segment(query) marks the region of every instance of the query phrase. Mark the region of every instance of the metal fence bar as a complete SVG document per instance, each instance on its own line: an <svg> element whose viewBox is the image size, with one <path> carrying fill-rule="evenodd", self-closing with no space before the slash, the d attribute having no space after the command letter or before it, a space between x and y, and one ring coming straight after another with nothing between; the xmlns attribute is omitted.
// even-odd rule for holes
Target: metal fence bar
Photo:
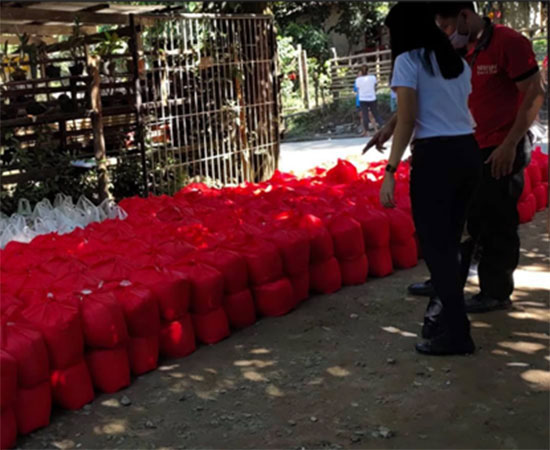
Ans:
<svg viewBox="0 0 550 450"><path fill-rule="evenodd" d="M146 68L148 82L143 88L144 109L148 112L144 119L149 143L148 164L154 169L151 190L156 193L166 192L171 193L180 188L187 174L191 180L199 180L221 184L233 184L264 179L272 175L279 137L276 131L277 109L274 69L273 25L271 17L242 16L229 18L224 15L186 15L167 18L145 19L144 24L162 30L148 39L149 48L143 50L150 63Z"/></svg>

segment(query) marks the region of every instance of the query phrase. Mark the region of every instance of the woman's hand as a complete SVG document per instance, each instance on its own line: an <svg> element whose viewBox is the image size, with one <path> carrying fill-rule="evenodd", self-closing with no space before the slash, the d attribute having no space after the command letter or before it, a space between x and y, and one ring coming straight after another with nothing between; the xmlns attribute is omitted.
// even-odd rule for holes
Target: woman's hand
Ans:
<svg viewBox="0 0 550 450"><path fill-rule="evenodd" d="M362 151L362 154L365 154L368 150L374 146L376 146L376 149L381 153L383 153L385 149L384 145L391 137L395 129L391 126L385 125L377 132L374 135L368 142Z"/></svg>
<svg viewBox="0 0 550 450"><path fill-rule="evenodd" d="M376 148L379 152L383 153L385 149L384 145L392 136L395 130L397 122L397 116L395 113L390 120L371 138L363 149L361 154L365 154L368 150L374 146L376 146Z"/></svg>
<svg viewBox="0 0 550 450"><path fill-rule="evenodd" d="M386 172L380 191L380 203L386 208L395 208L394 194L395 184L395 180L393 174Z"/></svg>

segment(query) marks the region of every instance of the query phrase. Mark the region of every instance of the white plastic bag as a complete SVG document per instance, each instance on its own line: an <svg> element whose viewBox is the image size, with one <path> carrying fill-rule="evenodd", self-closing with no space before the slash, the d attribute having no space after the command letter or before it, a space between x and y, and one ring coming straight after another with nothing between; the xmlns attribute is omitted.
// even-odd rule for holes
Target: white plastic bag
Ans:
<svg viewBox="0 0 550 450"><path fill-rule="evenodd" d="M17 212L9 217L2 213L0 217L0 248L4 248L10 241L29 242L37 235L55 232L59 234L69 233L78 228L85 228L89 223L102 221L108 218L124 220L128 214L111 199L106 199L98 206L94 205L90 200L83 196L80 197L75 205L71 197L60 193L55 196L53 205L48 199L44 199L37 203L33 210L28 200L23 198L19 200Z"/></svg>

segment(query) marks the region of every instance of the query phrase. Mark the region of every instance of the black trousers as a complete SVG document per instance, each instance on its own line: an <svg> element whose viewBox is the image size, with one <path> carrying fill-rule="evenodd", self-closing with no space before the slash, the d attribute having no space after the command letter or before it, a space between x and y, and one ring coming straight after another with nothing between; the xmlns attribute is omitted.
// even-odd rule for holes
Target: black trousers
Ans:
<svg viewBox="0 0 550 450"><path fill-rule="evenodd" d="M369 127L369 117L368 112L371 111L378 125L381 126L382 122L379 115L377 105L377 101L360 101L360 107L362 115L363 126L365 131L367 131Z"/></svg>
<svg viewBox="0 0 550 450"><path fill-rule="evenodd" d="M482 178L467 217L467 230L470 237L461 245L461 272L462 284L465 284L474 251L478 251L480 255L478 270L480 289L482 293L496 299L507 300L514 290L513 274L519 262L520 244L518 232L519 218L517 210L517 204L522 192L524 184L523 170L529 162L530 156L525 150L523 140L518 147L512 174L498 180L492 177L490 164L484 164ZM484 162L496 147L480 149Z"/></svg>
<svg viewBox="0 0 550 450"><path fill-rule="evenodd" d="M443 305L443 320L453 333L463 333L469 330L469 322L465 311L463 287L460 274L460 243L468 209L481 177L482 165L481 154L473 135L418 141L413 145L410 188L413 216L423 255L431 275L433 285Z"/></svg>

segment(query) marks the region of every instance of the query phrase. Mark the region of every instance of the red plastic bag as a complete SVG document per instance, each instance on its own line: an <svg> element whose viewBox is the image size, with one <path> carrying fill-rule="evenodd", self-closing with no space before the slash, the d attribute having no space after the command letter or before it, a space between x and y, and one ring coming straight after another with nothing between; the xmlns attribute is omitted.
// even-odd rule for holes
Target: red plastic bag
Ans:
<svg viewBox="0 0 550 450"><path fill-rule="evenodd" d="M223 308L219 308L206 314L192 314L192 318L196 336L199 341L205 344L214 344L224 339L230 335L229 322Z"/></svg>
<svg viewBox="0 0 550 450"><path fill-rule="evenodd" d="M390 210L387 210L386 213L389 219L390 227L390 244L409 244L410 239L414 239L415 229L412 218L403 211L398 209L394 209Z"/></svg>
<svg viewBox="0 0 550 450"><path fill-rule="evenodd" d="M277 230L270 233L268 240L276 244L282 256L284 271L287 275L297 275L308 270L311 250L309 236L304 232L297 230Z"/></svg>
<svg viewBox="0 0 550 450"><path fill-rule="evenodd" d="M339 184L346 184L354 181L358 179L358 174L357 170L354 165L345 160L339 159L336 165L326 173L326 180L329 182Z"/></svg>
<svg viewBox="0 0 550 450"><path fill-rule="evenodd" d="M372 248L367 248L366 251L367 260L368 260L369 271L368 275L376 277L384 277L389 275L393 272L393 268L392 255L389 245L388 247Z"/></svg>
<svg viewBox="0 0 550 450"><path fill-rule="evenodd" d="M50 378L52 389L53 399L55 403L65 409L72 410L76 410L81 408L94 399L94 393L88 368L83 358L81 361L69 367L55 370L51 373Z"/></svg>
<svg viewBox="0 0 550 450"><path fill-rule="evenodd" d="M223 307L229 321L230 327L237 329L248 327L256 322L256 314L254 301L251 293L249 289L244 289L243 291L226 295L223 302Z"/></svg>
<svg viewBox="0 0 550 450"><path fill-rule="evenodd" d="M339 215L330 221L328 228L333 238L334 242L335 253L338 259L351 259L359 257L365 253L365 247L361 225L356 220L349 216L345 215Z"/></svg>
<svg viewBox="0 0 550 450"><path fill-rule="evenodd" d="M531 183L532 190L536 189L537 186L542 182L542 178L540 168L538 162L534 159L532 159L530 163L527 167L527 171L529 172L529 176Z"/></svg>
<svg viewBox="0 0 550 450"><path fill-rule="evenodd" d="M210 266L190 260L184 260L175 264L172 269L189 283L191 291L191 295L190 310L195 313L207 313L222 306L224 287L222 274L217 270Z"/></svg>
<svg viewBox="0 0 550 450"><path fill-rule="evenodd" d="M15 409L18 432L23 435L30 433L38 429L49 425L52 406L52 396L50 382L48 380L31 387L18 389Z"/></svg>
<svg viewBox="0 0 550 450"><path fill-rule="evenodd" d="M330 233L321 220L318 217L308 214L303 216L300 222L300 228L304 229L308 232L310 237L311 253L310 257L311 263L325 261L334 256L334 245L332 237Z"/></svg>
<svg viewBox="0 0 550 450"><path fill-rule="evenodd" d="M374 209L358 208L352 212L353 217L360 223L363 233L364 241L366 249L377 248L385 248L389 247L390 237L390 225L388 217L382 212Z"/></svg>
<svg viewBox="0 0 550 450"><path fill-rule="evenodd" d="M416 266L418 262L417 247L415 239L411 238L405 243L392 243L390 247L391 252L392 256L392 260L394 267L401 269L408 269Z"/></svg>
<svg viewBox="0 0 550 450"><path fill-rule="evenodd" d="M300 274L294 275L289 277L292 287L294 300L296 304L306 300L309 296L310 282L310 276L309 269L307 269Z"/></svg>
<svg viewBox="0 0 550 450"><path fill-rule="evenodd" d="M128 347L128 352L131 370L134 375L140 375L156 369L158 365L159 351L159 336L157 334L144 337L130 337Z"/></svg>
<svg viewBox="0 0 550 450"><path fill-rule="evenodd" d="M245 258L250 279L253 285L261 285L279 279L283 273L283 266L281 257L277 248L274 244L259 239L251 238L245 242L237 244L235 249ZM234 244L227 244L231 246Z"/></svg>
<svg viewBox="0 0 550 450"><path fill-rule="evenodd" d="M259 314L265 316L280 316L286 314L296 307L297 303L294 298L292 286L287 278L281 278L279 280L254 287L253 292L256 308Z"/></svg>
<svg viewBox="0 0 550 450"><path fill-rule="evenodd" d="M76 307L60 302L52 298L47 298L41 303L37 303L28 307L22 311L22 316L40 330L44 338L48 352L51 369L61 369L69 367L79 363L82 359L84 348L84 342L79 313Z"/></svg>
<svg viewBox="0 0 550 450"><path fill-rule="evenodd" d="M0 444L2 449L12 448L16 445L17 432L16 417L15 412L13 408L9 408L1 411L1 422L0 427L1 431L0 436Z"/></svg>
<svg viewBox="0 0 550 450"><path fill-rule="evenodd" d="M537 211L542 211L547 207L548 201L548 183L541 182L533 191L536 201L536 207Z"/></svg>
<svg viewBox="0 0 550 450"><path fill-rule="evenodd" d="M17 362L15 358L4 350L0 350L0 408L2 410L13 407L15 404L17 389Z"/></svg>
<svg viewBox="0 0 550 450"><path fill-rule="evenodd" d="M224 281L224 289L226 293L238 293L248 288L248 275L246 261L243 257L236 252L230 250L219 248L197 253L195 259L217 269L223 275Z"/></svg>
<svg viewBox="0 0 550 450"><path fill-rule="evenodd" d="M109 287L122 307L129 335L133 337L140 337L157 336L160 331L160 320L159 309L155 298L151 290L138 284L134 284L129 281L125 280L120 283L111 285Z"/></svg>
<svg viewBox="0 0 550 450"><path fill-rule="evenodd" d="M533 216L531 205L531 204L526 198L525 200L518 202L517 207L519 218L519 223L522 224L530 222L532 220Z"/></svg>
<svg viewBox="0 0 550 450"><path fill-rule="evenodd" d="M89 271L91 275L105 282L116 281L120 282L120 281L129 279L136 267L126 258L118 256L111 256L96 263L90 267Z"/></svg>
<svg viewBox="0 0 550 450"><path fill-rule="evenodd" d="M339 260L340 268L342 279L342 285L354 285L363 284L366 280L368 272L368 263L366 255L362 255L357 258L351 259L344 259Z"/></svg>
<svg viewBox="0 0 550 450"><path fill-rule="evenodd" d="M47 350L42 334L30 326L22 323L8 322L2 327L1 338L1 347L12 356L16 359L18 371L18 384L20 388L28 388L49 380L49 363Z"/></svg>
<svg viewBox="0 0 550 450"><path fill-rule="evenodd" d="M132 274L131 281L147 287L152 291L157 301L161 318L168 321L175 320L182 317L188 312L189 308L191 293L191 289L189 281L181 277L181 275L169 270L163 269L156 266L150 266L136 271Z"/></svg>
<svg viewBox="0 0 550 450"><path fill-rule="evenodd" d="M86 354L86 360L94 387L99 390L106 393L114 393L125 387L129 386L130 382L130 367L126 343L115 348L89 350Z"/></svg>
<svg viewBox="0 0 550 450"><path fill-rule="evenodd" d="M105 290L99 291L84 290L77 296L73 296L67 301L80 309L81 320L85 343L89 347L95 349L101 349L114 348L126 343L128 335L123 309L113 294Z"/></svg>
<svg viewBox="0 0 550 450"><path fill-rule="evenodd" d="M531 181L530 173L528 169L524 169L523 173L524 177L524 185L520 198L519 197L519 202L526 200L528 196L532 193L533 187Z"/></svg>
<svg viewBox="0 0 550 450"><path fill-rule="evenodd" d="M312 264L310 268L310 286L312 290L319 293L328 294L338 291L342 286L342 280L339 263L337 259L333 257L325 261Z"/></svg>
<svg viewBox="0 0 550 450"><path fill-rule="evenodd" d="M24 307L24 303L13 295L5 291L3 282L1 286L0 284L1 293L0 310L2 317L8 317L13 316L19 313ZM6 277L4 275L0 275L0 278Z"/></svg>
<svg viewBox="0 0 550 450"><path fill-rule="evenodd" d="M160 351L163 356L170 358L181 358L193 353L196 349L195 335L190 314L186 314L183 318L175 321L162 323L160 337Z"/></svg>

